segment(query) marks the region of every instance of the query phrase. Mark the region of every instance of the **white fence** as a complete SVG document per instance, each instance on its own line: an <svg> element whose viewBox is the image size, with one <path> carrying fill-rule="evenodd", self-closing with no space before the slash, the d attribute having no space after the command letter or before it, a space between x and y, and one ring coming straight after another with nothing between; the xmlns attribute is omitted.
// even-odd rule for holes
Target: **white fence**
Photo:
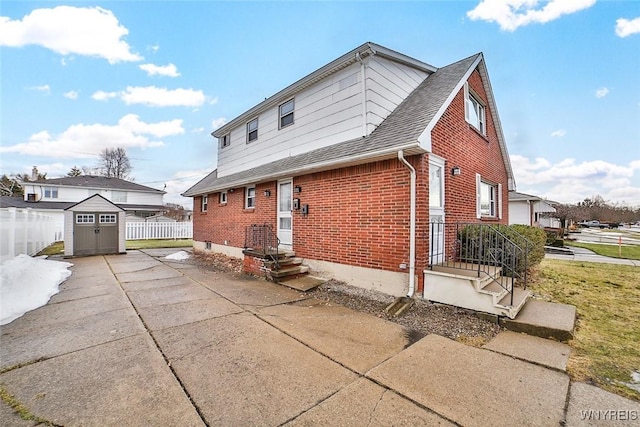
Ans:
<svg viewBox="0 0 640 427"><path fill-rule="evenodd" d="M193 222L126 222L126 240L161 239L191 239L193 236Z"/></svg>
<svg viewBox="0 0 640 427"><path fill-rule="evenodd" d="M15 257L16 255L25 254L33 256L53 242L62 240L62 231L58 220L50 216L34 212L29 208L25 209L11 208L0 208L0 261Z"/></svg>

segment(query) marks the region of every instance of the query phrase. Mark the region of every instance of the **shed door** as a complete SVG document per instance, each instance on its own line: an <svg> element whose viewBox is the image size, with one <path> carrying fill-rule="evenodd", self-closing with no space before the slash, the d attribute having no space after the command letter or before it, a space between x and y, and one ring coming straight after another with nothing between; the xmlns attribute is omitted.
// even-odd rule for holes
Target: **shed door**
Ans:
<svg viewBox="0 0 640 427"><path fill-rule="evenodd" d="M118 253L118 240L119 235L118 230L118 213L86 213L74 212L74 255L84 255L107 254Z"/></svg>

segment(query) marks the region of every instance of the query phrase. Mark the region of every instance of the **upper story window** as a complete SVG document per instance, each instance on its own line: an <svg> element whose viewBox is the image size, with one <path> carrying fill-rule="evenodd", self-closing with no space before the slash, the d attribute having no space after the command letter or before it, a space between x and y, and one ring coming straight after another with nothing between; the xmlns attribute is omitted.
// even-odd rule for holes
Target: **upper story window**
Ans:
<svg viewBox="0 0 640 427"><path fill-rule="evenodd" d="M250 186L252 187L246 187L245 192L245 208L248 209L255 208L255 186Z"/></svg>
<svg viewBox="0 0 640 427"><path fill-rule="evenodd" d="M279 128L283 128L294 123L294 100L292 99L284 103L279 106Z"/></svg>
<svg viewBox="0 0 640 427"><path fill-rule="evenodd" d="M226 204L227 202L227 191L222 191L221 193L220 191L220 195L219 202L221 204Z"/></svg>
<svg viewBox="0 0 640 427"><path fill-rule="evenodd" d="M247 141L248 143L254 141L258 139L258 118L256 118L247 123Z"/></svg>
<svg viewBox="0 0 640 427"><path fill-rule="evenodd" d="M485 136L486 134L486 127L485 106L477 95L469 88L468 83L465 83L465 120L472 125Z"/></svg>
<svg viewBox="0 0 640 427"><path fill-rule="evenodd" d="M58 188L54 187L45 187L44 192L44 198L50 198L57 199L58 197Z"/></svg>
<svg viewBox="0 0 640 427"><path fill-rule="evenodd" d="M127 192L123 191L112 191L112 202L117 203L126 203L127 201Z"/></svg>
<svg viewBox="0 0 640 427"><path fill-rule="evenodd" d="M219 140L220 148L224 148L230 146L230 134L227 134L219 138Z"/></svg>
<svg viewBox="0 0 640 427"><path fill-rule="evenodd" d="M207 195L203 195L202 197L201 204L201 212L207 212L208 204L208 197Z"/></svg>

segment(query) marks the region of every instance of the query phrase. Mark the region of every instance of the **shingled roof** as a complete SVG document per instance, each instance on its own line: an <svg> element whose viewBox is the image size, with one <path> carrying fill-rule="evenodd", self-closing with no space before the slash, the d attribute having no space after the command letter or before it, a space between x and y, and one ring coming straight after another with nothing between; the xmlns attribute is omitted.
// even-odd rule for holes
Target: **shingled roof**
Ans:
<svg viewBox="0 0 640 427"><path fill-rule="evenodd" d="M427 152L419 142L419 138L428 127L435 124L451 99L457 86L463 83L464 77L471 71L471 67L483 58L480 53L438 69L428 77L368 136L347 141L310 151L299 155L293 156L222 177L218 177L216 169L182 194L187 197L211 193L239 186L272 180L284 177L364 163L389 158L396 157L399 150L404 150L405 156Z"/></svg>
<svg viewBox="0 0 640 427"><path fill-rule="evenodd" d="M129 191L149 192L166 194L164 191L149 187L129 181L116 178L110 178L101 176L79 175L81 176L57 178L25 182L25 184L31 185L60 186L79 187L97 189L105 189Z"/></svg>

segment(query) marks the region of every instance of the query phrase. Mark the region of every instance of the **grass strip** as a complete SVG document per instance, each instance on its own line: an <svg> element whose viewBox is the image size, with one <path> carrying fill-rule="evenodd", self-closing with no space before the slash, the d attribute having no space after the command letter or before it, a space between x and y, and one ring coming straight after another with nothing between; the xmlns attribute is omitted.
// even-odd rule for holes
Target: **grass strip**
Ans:
<svg viewBox="0 0 640 427"><path fill-rule="evenodd" d="M603 244L589 243L569 241L565 240L565 245L588 249L599 255L616 258L620 258L634 260L640 260L640 245L622 245L619 249L619 246L614 244Z"/></svg>
<svg viewBox="0 0 640 427"><path fill-rule="evenodd" d="M640 370L640 328L637 323L640 318L640 268L631 266L585 262L544 259L540 266L538 277L530 287L535 294L553 302L569 304L577 307L578 320L574 338L570 343L572 352L568 365L568 372L574 380L596 384L604 389L635 400L640 401L640 393L624 385L631 381L632 372Z"/></svg>

